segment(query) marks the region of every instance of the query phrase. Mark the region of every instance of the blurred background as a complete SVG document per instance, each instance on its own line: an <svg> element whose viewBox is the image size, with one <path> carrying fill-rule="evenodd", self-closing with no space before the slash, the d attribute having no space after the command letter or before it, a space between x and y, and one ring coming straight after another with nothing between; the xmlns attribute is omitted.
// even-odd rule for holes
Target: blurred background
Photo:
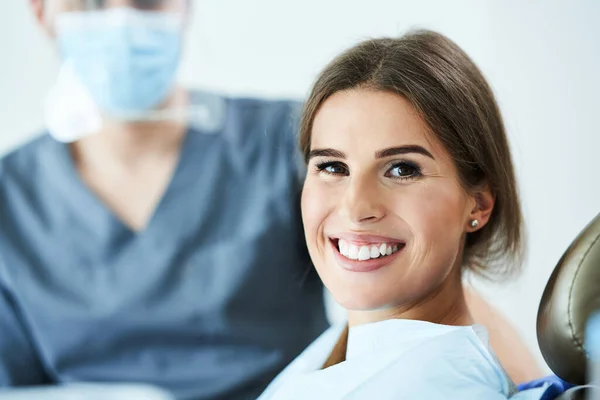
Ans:
<svg viewBox="0 0 600 400"><path fill-rule="evenodd" d="M512 321L545 369L537 344L535 325L538 304L551 270L574 237L600 210L600 133L598 126L600 83L600 2L595 0L562 1L476 0L433 1L375 0L366 1L354 0L194 0L194 14L190 17L186 51L179 78L190 87L210 89L237 96L304 98L316 74L335 54L358 41L370 37L401 34L411 28L430 28L444 33L466 50L486 75L497 96L507 124L521 190L529 244L524 273L517 279L508 283L476 282L485 297ZM26 0L2 0L0 6L0 156L38 134L44 125L42 107L43 99L56 78L58 63L55 50L35 24ZM330 301L330 317L340 319L340 313Z"/></svg>

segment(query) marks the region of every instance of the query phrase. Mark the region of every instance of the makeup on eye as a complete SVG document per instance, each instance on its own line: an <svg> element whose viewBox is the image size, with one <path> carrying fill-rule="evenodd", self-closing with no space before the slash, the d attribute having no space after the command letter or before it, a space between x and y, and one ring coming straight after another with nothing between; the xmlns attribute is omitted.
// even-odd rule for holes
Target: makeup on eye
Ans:
<svg viewBox="0 0 600 400"><path fill-rule="evenodd" d="M324 161L315 163L315 168L317 172L325 173L331 175L344 175L342 176L348 175L348 170L347 166L343 163L338 161Z"/></svg>
<svg viewBox="0 0 600 400"><path fill-rule="evenodd" d="M413 162L405 161L393 161L387 165L389 166L384 176L391 178L396 179L404 180L417 178L422 175L421 169L419 165ZM397 172L394 174L393 172Z"/></svg>
<svg viewBox="0 0 600 400"><path fill-rule="evenodd" d="M402 160L402 161L395 160L386 164L386 171L384 174L385 177L395 179L404 180L417 178L422 175L421 168L416 162ZM343 162L332 160L319 161L315 163L315 169L317 173L324 173L330 175L335 175L344 176L351 175L348 166Z"/></svg>

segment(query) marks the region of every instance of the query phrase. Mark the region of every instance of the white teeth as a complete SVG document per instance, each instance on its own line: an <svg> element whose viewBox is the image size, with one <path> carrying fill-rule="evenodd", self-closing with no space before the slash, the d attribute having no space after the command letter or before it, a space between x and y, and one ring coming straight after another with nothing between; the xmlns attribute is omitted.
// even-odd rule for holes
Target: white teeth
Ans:
<svg viewBox="0 0 600 400"><path fill-rule="evenodd" d="M377 258L381 255L380 254L378 246L374 245L372 245L370 251L370 258Z"/></svg>
<svg viewBox="0 0 600 400"><path fill-rule="evenodd" d="M386 255L386 244L384 243L383 242L380 246L379 250L381 255L383 256Z"/></svg>
<svg viewBox="0 0 600 400"><path fill-rule="evenodd" d="M349 247L348 245L344 248L344 252L342 253L344 256L349 257Z"/></svg>
<svg viewBox="0 0 600 400"><path fill-rule="evenodd" d="M340 239L338 243L340 253L343 255L347 257L348 255L349 246L348 242L342 239Z"/></svg>
<svg viewBox="0 0 600 400"><path fill-rule="evenodd" d="M379 245L365 245L359 246L351 243L343 239L338 239L338 251L345 257L354 260L358 260L362 261L379 258L379 257L388 256L396 252L403 247L397 244L390 244L382 243Z"/></svg>
<svg viewBox="0 0 600 400"><path fill-rule="evenodd" d="M361 246L358 255L358 259L362 261L370 259L370 248L367 246Z"/></svg>
<svg viewBox="0 0 600 400"><path fill-rule="evenodd" d="M356 260L358 259L359 249L356 245L350 244L349 245L348 255L347 257L351 259Z"/></svg>

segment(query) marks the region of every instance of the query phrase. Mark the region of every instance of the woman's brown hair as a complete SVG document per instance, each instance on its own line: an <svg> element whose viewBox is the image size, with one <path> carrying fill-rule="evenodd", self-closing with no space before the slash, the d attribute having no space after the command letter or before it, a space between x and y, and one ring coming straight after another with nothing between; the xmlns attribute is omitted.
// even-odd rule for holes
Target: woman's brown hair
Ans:
<svg viewBox="0 0 600 400"><path fill-rule="evenodd" d="M488 223L479 230L467 235L462 265L487 277L507 276L520 267L523 253L523 225L517 186L508 142L502 118L491 89L480 71L470 58L453 42L441 34L425 30L411 32L399 38L384 38L365 41L339 55L321 72L304 107L300 128L299 144L306 162L310 151L313 121L322 104L336 92L358 88L393 93L403 97L411 103L427 124L432 135L439 140L452 157L462 185L471 194L488 186L494 196L495 205Z"/></svg>

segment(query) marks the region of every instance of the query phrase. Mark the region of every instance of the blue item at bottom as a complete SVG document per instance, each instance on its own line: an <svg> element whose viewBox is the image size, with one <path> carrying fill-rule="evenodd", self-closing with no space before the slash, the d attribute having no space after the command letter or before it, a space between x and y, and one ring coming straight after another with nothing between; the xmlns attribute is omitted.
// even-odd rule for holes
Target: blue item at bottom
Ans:
<svg viewBox="0 0 600 400"><path fill-rule="evenodd" d="M518 385L519 392L520 391L541 387L549 384L548 388L540 400L553 400L560 395L570 388L574 387L574 385L564 381L554 375L550 375L545 377L528 382Z"/></svg>

